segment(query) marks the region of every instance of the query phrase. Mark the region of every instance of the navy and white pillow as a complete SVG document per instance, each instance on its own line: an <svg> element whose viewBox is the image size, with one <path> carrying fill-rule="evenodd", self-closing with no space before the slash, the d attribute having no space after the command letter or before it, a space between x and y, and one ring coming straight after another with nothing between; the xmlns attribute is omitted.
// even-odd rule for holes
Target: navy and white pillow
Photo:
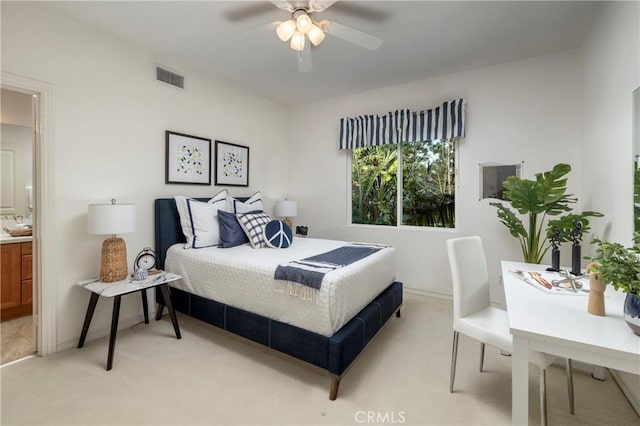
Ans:
<svg viewBox="0 0 640 426"><path fill-rule="evenodd" d="M291 245L293 238L292 232L289 226L280 220L272 220L264 226L264 236L267 246L274 248L287 248Z"/></svg>
<svg viewBox="0 0 640 426"><path fill-rule="evenodd" d="M186 238L185 248L189 248L194 247L194 228L191 215L189 214L188 201L197 202L199 201L183 196L174 196L179 217L182 231ZM211 219L213 220L217 220L217 210L227 210L227 202L228 192L226 188L217 194L206 203L214 206L215 213ZM197 207L195 208L199 213L201 209ZM197 212L198 219L200 219L199 215ZM211 224L206 227L210 228Z"/></svg>
<svg viewBox="0 0 640 426"><path fill-rule="evenodd" d="M256 192L249 198L243 202L235 198L228 195L227 198L227 209L226 211L234 213L246 213L264 210L262 201L261 192Z"/></svg>
<svg viewBox="0 0 640 426"><path fill-rule="evenodd" d="M192 239L190 247L195 248L203 248L218 245L220 242L220 235L218 217L219 209L225 208L225 204L204 202L191 199L187 199L187 207L190 219Z"/></svg>
<svg viewBox="0 0 640 426"><path fill-rule="evenodd" d="M253 213L239 213L235 215L240 225L244 231L253 249L254 248L263 248L267 246L264 236L264 226L272 220L265 212L255 212Z"/></svg>

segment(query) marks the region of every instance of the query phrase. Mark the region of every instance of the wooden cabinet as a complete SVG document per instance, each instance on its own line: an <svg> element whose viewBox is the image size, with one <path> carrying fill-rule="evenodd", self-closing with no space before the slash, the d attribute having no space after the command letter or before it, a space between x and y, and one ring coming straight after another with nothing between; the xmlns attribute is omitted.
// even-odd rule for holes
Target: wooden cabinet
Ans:
<svg viewBox="0 0 640 426"><path fill-rule="evenodd" d="M1 282L1 297L0 308L3 314L6 309L13 308L21 306L22 302L21 261L22 261L21 246L20 242L13 244L1 244L0 272Z"/></svg>
<svg viewBox="0 0 640 426"><path fill-rule="evenodd" d="M33 283L32 278L32 242L25 242L23 243L15 243L1 244L0 273L1 280L0 307L0 316L2 321L25 315L32 314L32 287Z"/></svg>

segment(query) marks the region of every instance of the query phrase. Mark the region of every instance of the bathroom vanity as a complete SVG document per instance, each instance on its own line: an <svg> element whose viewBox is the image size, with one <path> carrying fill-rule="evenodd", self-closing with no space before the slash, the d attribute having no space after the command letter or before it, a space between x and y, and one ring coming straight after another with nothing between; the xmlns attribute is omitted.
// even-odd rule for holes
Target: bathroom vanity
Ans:
<svg viewBox="0 0 640 426"><path fill-rule="evenodd" d="M2 322L16 317L32 314L32 296L33 292L32 269L32 237L10 237L3 233L0 242L1 253L0 264L1 287L0 310L0 318Z"/></svg>

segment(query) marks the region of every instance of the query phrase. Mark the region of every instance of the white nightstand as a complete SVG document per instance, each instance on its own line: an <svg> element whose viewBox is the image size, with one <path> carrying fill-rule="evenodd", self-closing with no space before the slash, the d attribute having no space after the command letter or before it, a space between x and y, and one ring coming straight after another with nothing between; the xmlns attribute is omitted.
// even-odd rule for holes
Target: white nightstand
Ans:
<svg viewBox="0 0 640 426"><path fill-rule="evenodd" d="M170 299L169 292L168 283L183 278L179 275L162 271L160 273L152 275L141 281L137 281L130 278L121 281L109 283L102 282L97 278L79 282L76 284L92 292L85 318L82 331L78 345L82 349L99 297L114 298L107 365L105 370L111 370L113 364L113 360L119 315L121 296L136 292L141 292L144 314L145 325L149 323L148 312L148 305L146 291L147 289L157 287L161 292L169 312L177 339L181 339L178 321Z"/></svg>

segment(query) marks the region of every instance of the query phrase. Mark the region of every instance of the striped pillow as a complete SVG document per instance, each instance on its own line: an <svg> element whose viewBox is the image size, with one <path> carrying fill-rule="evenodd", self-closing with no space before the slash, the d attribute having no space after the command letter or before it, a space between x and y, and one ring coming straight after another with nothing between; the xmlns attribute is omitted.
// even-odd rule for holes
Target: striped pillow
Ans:
<svg viewBox="0 0 640 426"><path fill-rule="evenodd" d="M263 212L257 213L239 213L235 215L239 223L248 238L250 243L253 248L263 248L267 246L264 236L264 231L265 225L271 221L271 217Z"/></svg>

